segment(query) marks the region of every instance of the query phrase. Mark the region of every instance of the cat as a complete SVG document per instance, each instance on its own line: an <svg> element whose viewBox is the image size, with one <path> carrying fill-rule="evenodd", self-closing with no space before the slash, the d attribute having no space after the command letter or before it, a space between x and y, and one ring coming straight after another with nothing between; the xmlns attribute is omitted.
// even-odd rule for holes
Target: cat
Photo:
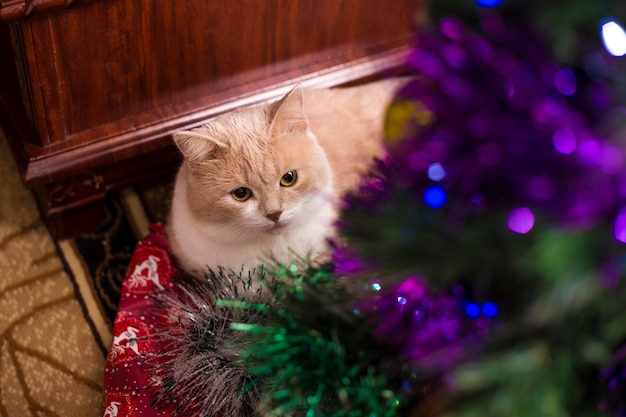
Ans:
<svg viewBox="0 0 626 417"><path fill-rule="evenodd" d="M324 89L305 89L299 84L279 101L266 105L240 109L217 117L201 127L173 134L173 139L184 158L176 178L167 229L172 251L184 270L193 275L203 277L209 269L217 271L219 267L234 274L250 271L271 260L288 264L299 259L322 259L328 251L328 239L334 235L333 227L343 194L358 189L362 176L370 170L374 160L384 156L383 126L386 110L402 78L379 81L355 87Z"/></svg>

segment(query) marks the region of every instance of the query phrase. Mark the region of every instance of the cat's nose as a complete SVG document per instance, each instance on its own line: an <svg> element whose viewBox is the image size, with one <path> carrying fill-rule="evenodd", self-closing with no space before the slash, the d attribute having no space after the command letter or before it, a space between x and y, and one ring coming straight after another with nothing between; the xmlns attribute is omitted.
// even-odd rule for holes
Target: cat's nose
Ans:
<svg viewBox="0 0 626 417"><path fill-rule="evenodd" d="M283 211L281 210L282 211L277 211L266 215L267 218L275 223L278 222L279 218Z"/></svg>

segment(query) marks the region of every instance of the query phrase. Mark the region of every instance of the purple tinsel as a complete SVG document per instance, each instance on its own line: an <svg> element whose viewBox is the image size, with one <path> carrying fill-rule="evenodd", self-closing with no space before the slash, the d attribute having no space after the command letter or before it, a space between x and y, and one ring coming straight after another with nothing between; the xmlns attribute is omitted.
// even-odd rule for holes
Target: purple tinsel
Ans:
<svg viewBox="0 0 626 417"><path fill-rule="evenodd" d="M435 292L428 288L428 284L417 276L411 276L399 282L393 279L370 278L376 275L373 265L355 255L355 251L348 246L334 249L333 256L334 275L346 277L354 289L365 280L370 280L366 291L354 307L354 311L368 326L372 326L374 339L383 345L391 348L404 358L422 367L434 369L449 368L470 353L472 344L479 340L478 336L489 328L489 321L484 318L468 317L464 309L463 292L457 291L450 295L444 292Z"/></svg>
<svg viewBox="0 0 626 417"><path fill-rule="evenodd" d="M526 214L526 225L508 224L511 230L525 233L531 228L536 214L568 226L589 227L608 215L615 220L615 235L618 240L626 240L626 220L622 221L618 215L620 208L626 205L625 157L622 151L589 129L587 121L571 103L585 102L597 111L611 104L605 90L599 81L585 86L571 69L556 67L533 41L509 28L504 28L496 18L486 19L484 36L469 31L458 21L449 18L441 20L440 31L421 34L418 46L407 62L421 75L401 92L402 97L419 103L433 120L428 125L408 126L405 130L414 134L400 141L392 150L396 171L394 181L411 190L433 208L447 207L456 220L462 220L469 215L502 208L512 210L523 208L517 215Z"/></svg>
<svg viewBox="0 0 626 417"><path fill-rule="evenodd" d="M410 277L389 289L383 289L377 281L372 283L373 290L380 292L377 296L362 302L357 307L359 314L369 318L375 326L374 336L380 343L398 350L401 355L423 367L434 368L449 368L469 353L473 342L478 341L479 330L485 322L472 320L464 313L461 300L445 293L429 294L426 283L417 277Z"/></svg>

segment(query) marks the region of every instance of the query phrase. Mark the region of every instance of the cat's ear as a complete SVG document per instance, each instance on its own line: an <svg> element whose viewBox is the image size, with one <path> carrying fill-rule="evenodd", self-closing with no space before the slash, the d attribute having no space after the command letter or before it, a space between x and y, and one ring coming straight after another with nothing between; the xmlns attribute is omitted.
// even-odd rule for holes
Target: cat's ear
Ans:
<svg viewBox="0 0 626 417"><path fill-rule="evenodd" d="M184 156L189 165L193 168L197 166L201 163L210 160L217 159L222 151L227 150L227 145L206 134L192 130L190 131L183 131L174 133L173 138L175 143Z"/></svg>
<svg viewBox="0 0 626 417"><path fill-rule="evenodd" d="M303 132L308 129L308 121L304 110L303 89L302 84L297 84L287 95L277 103L277 107L272 121L271 130L274 135L284 135L292 133Z"/></svg>

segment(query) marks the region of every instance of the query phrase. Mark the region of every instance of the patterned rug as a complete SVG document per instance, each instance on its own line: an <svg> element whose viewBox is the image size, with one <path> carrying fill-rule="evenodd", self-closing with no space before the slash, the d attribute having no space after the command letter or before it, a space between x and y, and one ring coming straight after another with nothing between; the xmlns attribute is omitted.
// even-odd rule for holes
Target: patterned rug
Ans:
<svg viewBox="0 0 626 417"><path fill-rule="evenodd" d="M101 415L103 369L111 338L111 331L119 300L121 284L137 240L147 234L147 227L150 222L165 220L165 212L169 199L170 179L165 179L157 184L130 189L108 196L102 222L90 233L58 242L53 241L41 220L31 193L23 188L4 138L0 137L0 262L0 417L29 417L33 416L88 417Z"/></svg>

